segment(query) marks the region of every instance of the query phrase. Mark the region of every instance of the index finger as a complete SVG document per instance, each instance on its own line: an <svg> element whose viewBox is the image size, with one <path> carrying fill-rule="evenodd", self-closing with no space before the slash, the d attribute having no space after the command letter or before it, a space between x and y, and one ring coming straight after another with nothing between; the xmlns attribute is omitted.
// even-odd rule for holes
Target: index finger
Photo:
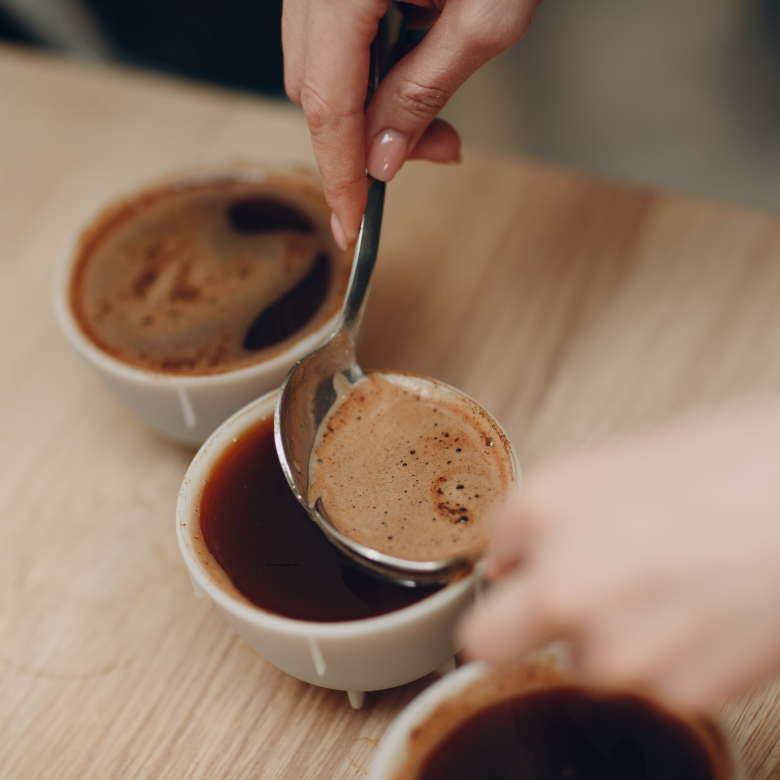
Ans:
<svg viewBox="0 0 780 780"><path fill-rule="evenodd" d="M490 589L483 602L472 609L461 622L458 628L458 641L467 657L485 661L497 667L510 667L520 661L524 655L557 637L554 625L546 620L543 612L539 609L535 598L533 577L522 571L517 571Z"/></svg>
<svg viewBox="0 0 780 780"><path fill-rule="evenodd" d="M312 0L309 10L305 67L301 101L311 135L314 152L321 172L326 197L343 230L346 241L351 243L357 236L367 197L364 103L367 89L371 42L376 34L379 21L388 8L389 0Z"/></svg>

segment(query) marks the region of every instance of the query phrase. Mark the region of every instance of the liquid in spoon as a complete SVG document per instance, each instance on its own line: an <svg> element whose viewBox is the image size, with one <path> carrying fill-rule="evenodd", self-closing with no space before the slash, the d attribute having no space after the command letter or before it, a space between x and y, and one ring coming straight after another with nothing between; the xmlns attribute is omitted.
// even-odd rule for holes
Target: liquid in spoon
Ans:
<svg viewBox="0 0 780 780"><path fill-rule="evenodd" d="M517 478L510 444L498 425L474 402L445 385L410 375L371 373L349 391L319 428L310 464L309 502L321 498L329 517L342 533L367 547L409 561L439 560L484 550L488 536L487 521L492 511L509 496Z"/></svg>

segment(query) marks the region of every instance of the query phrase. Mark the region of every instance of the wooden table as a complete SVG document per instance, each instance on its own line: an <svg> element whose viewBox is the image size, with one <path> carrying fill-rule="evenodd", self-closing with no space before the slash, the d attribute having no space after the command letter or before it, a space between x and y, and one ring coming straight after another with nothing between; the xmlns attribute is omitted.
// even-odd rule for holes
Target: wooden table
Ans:
<svg viewBox="0 0 780 780"><path fill-rule="evenodd" d="M0 321L3 336L0 400L0 778L291 778L362 778L378 739L396 712L430 680L368 696L364 710L353 711L344 695L306 685L276 670L242 643L208 602L195 600L174 534L174 502L192 451L170 444L138 424L85 367L73 361L54 323L47 294L52 261L75 224L110 194L157 174L201 162L272 156L311 162L307 130L298 112L284 106L180 83L0 49ZM477 398L505 424L525 466L559 448L740 395L778 390L780 381L780 222L766 216L667 194L631 189L525 161L468 154L460 168L410 164L389 189L385 229L362 349L363 365L416 371L451 382ZM726 709L725 718L754 780L780 774L780 687L769 685Z"/></svg>

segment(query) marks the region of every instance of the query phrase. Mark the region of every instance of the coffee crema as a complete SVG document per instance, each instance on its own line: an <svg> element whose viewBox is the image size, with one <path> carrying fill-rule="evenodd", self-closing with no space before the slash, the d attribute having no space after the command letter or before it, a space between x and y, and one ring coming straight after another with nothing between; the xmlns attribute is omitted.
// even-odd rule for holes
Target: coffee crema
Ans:
<svg viewBox="0 0 780 780"><path fill-rule="evenodd" d="M238 174L161 184L108 208L84 233L78 245L70 286L71 309L82 331L98 347L115 358L146 370L178 375L218 374L267 360L289 345L320 327L340 309L351 266L351 255L338 249L329 228L330 212L320 189L304 178L280 173L254 178Z"/></svg>
<svg viewBox="0 0 780 780"><path fill-rule="evenodd" d="M223 453L210 474L200 505L200 532L207 551L223 570L216 573L208 555L201 554L201 560L217 579L223 571L229 581L219 583L234 595L270 612L300 620L323 622L349 621L378 616L411 605L436 592L439 586L410 588L377 579L352 562L332 545L295 499L280 468L273 439L273 422L273 418L257 423L243 433ZM192 534L197 544L199 535Z"/></svg>
<svg viewBox="0 0 780 780"><path fill-rule="evenodd" d="M403 559L417 561L437 560L485 549L488 536L486 520L493 508L508 497L516 477L511 445L496 423L474 402L438 383L409 375L371 373L348 393L319 429L310 466L311 482L307 497L312 504L320 496L329 517L341 532L368 547Z"/></svg>
<svg viewBox="0 0 780 780"><path fill-rule="evenodd" d="M393 776L393 780L609 780L725 780L730 776L727 750L715 728L705 719L683 720L646 699L632 694L606 694L573 684L560 683L516 692L510 680L502 691L500 678L487 682L496 686L493 692L480 690L481 682L441 704L428 719L411 732L407 758L401 770Z"/></svg>

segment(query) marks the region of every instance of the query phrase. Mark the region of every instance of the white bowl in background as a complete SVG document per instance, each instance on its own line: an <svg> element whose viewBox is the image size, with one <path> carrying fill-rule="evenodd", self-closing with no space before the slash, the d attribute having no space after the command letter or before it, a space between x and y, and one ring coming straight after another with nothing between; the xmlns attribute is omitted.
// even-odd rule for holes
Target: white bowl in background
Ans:
<svg viewBox="0 0 780 780"><path fill-rule="evenodd" d="M61 253L55 265L52 282L52 299L56 319L72 350L89 364L122 403L143 422L170 439L190 445L200 445L228 417L254 399L280 386L289 369L299 360L318 346L332 333L338 316L338 310L317 329L294 341L285 349L249 366L217 374L184 376L147 370L120 360L104 351L85 335L72 312L70 301L70 282L82 234L109 209L163 183L187 185L229 176L250 181L261 181L271 173L294 177L318 186L316 175L298 166L258 163L236 163L211 166L168 176L133 189L126 195L110 199L76 231Z"/></svg>
<svg viewBox="0 0 780 780"><path fill-rule="evenodd" d="M507 679L513 680L501 695L497 695L494 683L502 684L502 675L483 662L472 662L461 667L438 680L413 699L392 722L383 736L369 766L369 780L396 780L401 772L405 779L408 770L416 768L419 758L414 758L413 767L405 766L415 732L419 735L419 728L430 721L440 707L456 704L450 711L457 719L455 727L472 715L506 697L506 690L515 695L562 686L579 685L573 672L570 647L565 642L556 642L528 656L524 665L514 671L511 678L503 677L504 685ZM724 760L722 780L743 780L744 773L733 746L716 721L691 718L671 714L688 726L710 753L714 753ZM433 737L417 755L423 757L437 746L443 728L438 725ZM661 705L653 705L662 711Z"/></svg>

